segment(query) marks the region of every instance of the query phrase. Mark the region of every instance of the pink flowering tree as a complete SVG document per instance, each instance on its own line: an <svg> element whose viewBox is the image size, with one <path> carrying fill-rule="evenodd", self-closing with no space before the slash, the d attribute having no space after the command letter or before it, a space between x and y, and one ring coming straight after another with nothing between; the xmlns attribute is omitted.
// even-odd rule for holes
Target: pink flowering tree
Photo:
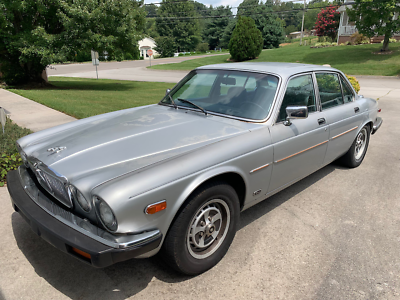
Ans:
<svg viewBox="0 0 400 300"><path fill-rule="evenodd" d="M315 27L317 36L325 36L330 37L333 41L336 37L339 25L340 15L341 14L335 10L337 10L337 6L329 6L329 7L321 9L320 13L318 14L316 24L315 22Z"/></svg>

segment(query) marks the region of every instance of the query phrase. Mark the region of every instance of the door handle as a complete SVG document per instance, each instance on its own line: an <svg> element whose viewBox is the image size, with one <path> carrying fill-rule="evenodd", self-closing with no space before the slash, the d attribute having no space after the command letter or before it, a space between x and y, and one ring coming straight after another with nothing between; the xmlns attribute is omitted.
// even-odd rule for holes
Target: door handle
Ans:
<svg viewBox="0 0 400 300"><path fill-rule="evenodd" d="M355 113L359 112L360 108L359 110L359 107L355 107L354 109Z"/></svg>
<svg viewBox="0 0 400 300"><path fill-rule="evenodd" d="M321 118L319 119L318 120L318 124L321 125L326 123L326 122L325 118Z"/></svg>

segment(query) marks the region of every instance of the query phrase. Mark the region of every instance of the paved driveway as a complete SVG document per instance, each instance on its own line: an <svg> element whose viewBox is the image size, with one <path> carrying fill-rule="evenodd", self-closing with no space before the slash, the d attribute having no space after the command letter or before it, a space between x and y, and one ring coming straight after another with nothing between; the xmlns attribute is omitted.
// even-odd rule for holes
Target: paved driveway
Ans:
<svg viewBox="0 0 400 300"><path fill-rule="evenodd" d="M98 74L99 78L122 80L144 81L159 82L168 82L175 83L182 79L188 72L186 71L168 71L147 69L150 63L148 60L140 60L136 61L110 62L100 62L98 69ZM90 63L83 63L79 64L53 65L47 69L48 76L61 76L70 77L93 78L97 78L95 66ZM188 60L209 56L211 55L200 55L198 56L194 56L178 57L158 59L152 60L152 65L173 63L177 63ZM214 55L226 55L226 53L222 54L211 54Z"/></svg>
<svg viewBox="0 0 400 300"><path fill-rule="evenodd" d="M120 263L104 269L97 269L87 266L55 249L31 232L25 221L12 210L6 188L0 188L0 227L2 231L0 242L0 299L157 299L382 299L400 299L400 125L398 121L400 113L400 80L361 78L362 94L379 98L384 124L377 134L372 137L366 158L360 167L350 170L331 164L265 201L242 213L240 226L234 241L227 255L216 267L202 275L192 278L178 275L158 263L156 259L136 260Z"/></svg>

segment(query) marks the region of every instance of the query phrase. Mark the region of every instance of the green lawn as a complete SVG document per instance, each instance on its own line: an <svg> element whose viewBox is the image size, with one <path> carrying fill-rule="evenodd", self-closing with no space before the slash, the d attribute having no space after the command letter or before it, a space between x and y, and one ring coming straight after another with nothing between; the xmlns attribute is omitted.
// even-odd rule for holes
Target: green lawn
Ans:
<svg viewBox="0 0 400 300"><path fill-rule="evenodd" d="M55 77L50 77L49 80L53 87L30 89L9 89L10 91L77 118L85 118L91 116L113 111L156 103L160 101L165 94L165 89L174 87L174 83L141 82L110 80L102 79L98 80L94 79Z"/></svg>
<svg viewBox="0 0 400 300"><path fill-rule="evenodd" d="M373 54L373 52L379 51L381 44L376 44L352 46L339 46L323 48L311 48L308 46L299 46L298 44L288 45L278 49L266 50L261 53L258 59L252 60L255 62L293 62L313 64L330 64L331 66L340 70L347 74L356 75L376 75L391 76L400 75L400 43L392 43L389 48L394 52L392 54L384 55ZM225 63L230 56L228 53L227 55L215 56L190 60L179 63L158 65L152 67L152 69L173 70L190 70L203 65Z"/></svg>

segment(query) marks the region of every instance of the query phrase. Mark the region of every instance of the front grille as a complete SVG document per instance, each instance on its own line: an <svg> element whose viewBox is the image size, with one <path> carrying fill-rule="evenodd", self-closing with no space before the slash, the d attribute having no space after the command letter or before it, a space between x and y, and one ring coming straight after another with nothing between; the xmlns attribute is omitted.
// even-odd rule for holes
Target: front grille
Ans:
<svg viewBox="0 0 400 300"><path fill-rule="evenodd" d="M58 179L44 172L43 171L43 176L50 190L48 190L55 198L63 204L68 207L72 207L72 204L68 194L67 189L63 182L62 182Z"/></svg>
<svg viewBox="0 0 400 300"><path fill-rule="evenodd" d="M71 209L73 205L68 193L66 184L67 180L64 178L60 178L48 167L42 163L35 164L31 164L31 169L35 175L40 185L50 194L57 200L65 206Z"/></svg>

